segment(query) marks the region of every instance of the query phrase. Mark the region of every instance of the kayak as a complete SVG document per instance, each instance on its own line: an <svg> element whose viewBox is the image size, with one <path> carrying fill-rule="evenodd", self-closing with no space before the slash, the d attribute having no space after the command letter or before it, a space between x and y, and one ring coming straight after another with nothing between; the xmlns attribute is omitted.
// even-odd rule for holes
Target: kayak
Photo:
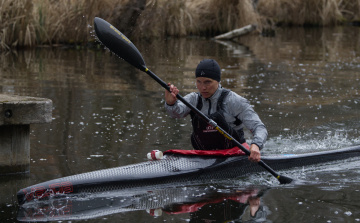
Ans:
<svg viewBox="0 0 360 223"><path fill-rule="evenodd" d="M174 183L203 182L220 179L230 179L264 171L264 169L255 163L249 162L247 156L239 154L235 155L231 154L219 155L220 154L198 155L193 153L187 154L182 154L174 150L165 153L163 159L147 161L135 164L84 173L60 178L41 183L19 190L17 194L17 198L20 205L35 200L45 200L53 197L72 196L72 195L79 196L86 194L98 193L107 193L132 188L144 187ZM342 149L304 154L288 154L265 156L261 157L264 162L276 170L281 170L344 159L360 155L360 145Z"/></svg>

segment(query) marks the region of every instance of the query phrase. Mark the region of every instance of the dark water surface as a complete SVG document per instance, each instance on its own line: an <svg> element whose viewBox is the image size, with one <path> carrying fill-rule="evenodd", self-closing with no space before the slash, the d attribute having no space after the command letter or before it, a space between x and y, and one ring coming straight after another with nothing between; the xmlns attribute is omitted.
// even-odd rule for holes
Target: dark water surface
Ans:
<svg viewBox="0 0 360 223"><path fill-rule="evenodd" d="M0 93L50 98L53 102L53 121L49 124L31 125L31 173L20 176L0 176L0 222L16 222L19 208L15 194L19 189L41 182L65 176L145 161L146 153L154 149L190 149L191 126L189 119L179 120L169 119L164 110L163 89L149 77L105 50L59 48L39 48L29 51L20 51L0 55ZM360 114L360 27L341 27L328 29L306 29L298 28L279 30L275 37L248 36L241 39L241 44L230 42L217 42L205 39L174 39L135 43L150 69L166 82L171 82L177 85L183 95L195 90L194 71L198 62L204 58L215 58L222 68L222 85L249 99L270 132L263 154L305 153L342 148L359 144ZM251 222L255 220L250 216L251 205L260 201L260 208L256 215L258 222L360 222L360 159L356 157L348 160L284 171L280 174L302 180L293 185L281 185L267 173L201 185L185 185L169 189L149 191L125 192L105 201L90 197L70 204L66 200L32 212L33 216L58 216L66 222L71 213L65 211L76 206L85 207L104 202L102 208L93 208L81 217L88 222L220 222L228 221ZM75 221L79 218L74 215L71 219Z"/></svg>

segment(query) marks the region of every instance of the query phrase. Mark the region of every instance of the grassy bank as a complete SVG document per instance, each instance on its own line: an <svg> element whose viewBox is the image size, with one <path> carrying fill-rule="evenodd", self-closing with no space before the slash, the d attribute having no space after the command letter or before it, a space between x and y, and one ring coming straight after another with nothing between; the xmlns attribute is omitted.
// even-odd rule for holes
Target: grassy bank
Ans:
<svg viewBox="0 0 360 223"><path fill-rule="evenodd" d="M170 1L164 0L139 0L135 1L125 0L21 0L1 0L0 5L0 51L16 47L30 47L38 45L77 44L84 44L94 41L94 37L91 35L93 19L96 16L101 17L110 22L132 38L149 38L171 36L203 35L211 36L250 24L258 24L258 33L265 29L273 28L278 25L308 25L325 26L342 24L360 20L360 0L260 0L256 1L250 0L225 0L221 1L215 0L174 0Z"/></svg>

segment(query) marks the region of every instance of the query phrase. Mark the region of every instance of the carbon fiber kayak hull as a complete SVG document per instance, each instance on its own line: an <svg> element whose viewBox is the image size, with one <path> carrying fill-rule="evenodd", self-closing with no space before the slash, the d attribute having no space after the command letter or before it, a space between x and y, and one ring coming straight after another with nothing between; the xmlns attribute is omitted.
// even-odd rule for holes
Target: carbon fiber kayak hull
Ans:
<svg viewBox="0 0 360 223"><path fill-rule="evenodd" d="M265 171L258 164L249 162L246 156L232 156L228 157L210 156L189 156L173 154L171 155L166 155L164 159L144 162L125 166L95 171L61 178L34 185L20 190L17 194L19 204L35 200L47 199L51 197L76 195L94 193L106 193L110 191L116 191L128 188L132 188L181 182L204 181L211 179L229 179L244 176L248 174ZM263 156L262 160L275 170L282 170L302 166L310 165L348 158L360 155L360 145L348 148L330 151L298 155Z"/></svg>

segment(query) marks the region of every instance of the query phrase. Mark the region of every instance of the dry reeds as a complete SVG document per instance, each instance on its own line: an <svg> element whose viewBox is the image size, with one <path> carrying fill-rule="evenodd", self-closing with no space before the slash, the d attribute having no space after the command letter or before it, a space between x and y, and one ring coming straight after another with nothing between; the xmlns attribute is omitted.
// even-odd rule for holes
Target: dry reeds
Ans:
<svg viewBox="0 0 360 223"><path fill-rule="evenodd" d="M31 0L16 0L10 1L2 0L0 3L0 49L8 49L15 46L19 45L24 46L31 46L35 44L35 36L33 23L32 18L32 13L33 5Z"/></svg>
<svg viewBox="0 0 360 223"><path fill-rule="evenodd" d="M93 39L89 34L92 29L88 24L92 24L94 16L111 17L115 3L121 3L121 1L116 1L106 0L102 1L92 0L66 0L62 1L52 0L2 0L0 3L0 50L8 49L14 47L26 47L36 45L50 45L62 43L83 43Z"/></svg>
<svg viewBox="0 0 360 223"><path fill-rule="evenodd" d="M315 25L334 25L349 21L360 21L360 0L225 0L221 1L215 0L139 0L135 1L125 0L64 0L60 1L54 0L0 0L0 50L8 49L12 47L24 47L38 45L71 44L83 44L96 39L90 35L94 16L103 17L133 39L172 36L205 35L212 36L251 24L257 25L259 32L268 24Z"/></svg>
<svg viewBox="0 0 360 223"><path fill-rule="evenodd" d="M193 20L193 16L187 7L186 0L177 0L173 1L161 0L149 0L146 4L144 11L142 11L141 16L138 21L134 30L134 37L141 38L161 37L169 35L170 36L185 36L189 34L189 30L194 29L195 23Z"/></svg>
<svg viewBox="0 0 360 223"><path fill-rule="evenodd" d="M345 22L358 21L359 19L360 0L291 0L293 1L285 0L260 0L257 9L261 15L277 24L288 25L315 25L322 26L337 25Z"/></svg>
<svg viewBox="0 0 360 223"><path fill-rule="evenodd" d="M226 0L222 1L214 0L203 0L199 1L181 0L168 1L166 0L149 0L146 5L145 9L142 13L134 32L136 37L142 37L180 36L197 35L212 35L227 31L247 25L252 24L260 25L260 17L255 11L251 0L244 0L240 1L236 0Z"/></svg>
<svg viewBox="0 0 360 223"><path fill-rule="evenodd" d="M193 10L194 17L195 17L199 28L198 33L212 34L211 35L225 32L251 24L256 25L260 25L260 16L256 13L255 8L251 0L242 0L244 1L230 0L219 1L217 0L208 0L205 5L198 2L195 3L195 1L190 5Z"/></svg>
<svg viewBox="0 0 360 223"><path fill-rule="evenodd" d="M92 24L93 18L101 12L103 14L107 12L111 9L112 10L114 5L109 1L85 0L69 0L65 1L49 0L36 0L34 3L34 18L36 30L36 42L39 44L48 44L71 43L78 43L87 42L90 36L89 34L91 29L88 24Z"/></svg>

